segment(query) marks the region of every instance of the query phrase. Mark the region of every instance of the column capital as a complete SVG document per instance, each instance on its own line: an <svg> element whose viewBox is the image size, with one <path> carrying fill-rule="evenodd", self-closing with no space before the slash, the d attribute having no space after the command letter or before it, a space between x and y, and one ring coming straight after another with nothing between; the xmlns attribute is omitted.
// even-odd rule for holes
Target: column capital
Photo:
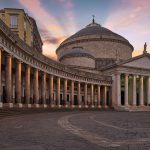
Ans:
<svg viewBox="0 0 150 150"><path fill-rule="evenodd" d="M7 58L11 57L12 59L12 54L8 53L6 55Z"/></svg>
<svg viewBox="0 0 150 150"><path fill-rule="evenodd" d="M42 75L46 75L46 72L44 71L42 71Z"/></svg>
<svg viewBox="0 0 150 150"><path fill-rule="evenodd" d="M117 72L115 72L114 75L121 75L123 73Z"/></svg>
<svg viewBox="0 0 150 150"><path fill-rule="evenodd" d="M84 84L87 85L89 84L85 82Z"/></svg>
<svg viewBox="0 0 150 150"><path fill-rule="evenodd" d="M137 77L137 74L132 74L133 77Z"/></svg>
<svg viewBox="0 0 150 150"><path fill-rule="evenodd" d="M27 63L25 67L27 68L31 68L32 67L28 64Z"/></svg>
<svg viewBox="0 0 150 150"><path fill-rule="evenodd" d="M125 76L129 76L129 73L125 73Z"/></svg>
<svg viewBox="0 0 150 150"><path fill-rule="evenodd" d="M4 51L4 48L0 46L0 51Z"/></svg>
<svg viewBox="0 0 150 150"><path fill-rule="evenodd" d="M23 63L20 59L17 59L16 62L17 64L20 63L18 64Z"/></svg>
<svg viewBox="0 0 150 150"><path fill-rule="evenodd" d="M140 75L140 78L143 78L144 76L145 75Z"/></svg>

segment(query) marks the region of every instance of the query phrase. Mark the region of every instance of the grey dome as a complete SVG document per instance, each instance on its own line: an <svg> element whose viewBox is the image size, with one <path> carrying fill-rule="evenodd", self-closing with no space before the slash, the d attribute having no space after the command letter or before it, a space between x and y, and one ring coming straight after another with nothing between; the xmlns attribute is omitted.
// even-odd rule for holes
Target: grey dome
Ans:
<svg viewBox="0 0 150 150"><path fill-rule="evenodd" d="M95 59L89 52L81 47L75 47L73 48L68 51L64 52L64 53L59 60L61 61L63 58L70 57L88 57L94 59Z"/></svg>
<svg viewBox="0 0 150 150"><path fill-rule="evenodd" d="M127 40L123 37L115 33L108 29L103 27L99 24L95 23L92 23L88 25L87 26L76 33L68 38L67 40L74 39L72 38L77 38L83 36L96 35L103 36L101 35L114 36L115 38L119 38L119 40L125 41L129 41Z"/></svg>
<svg viewBox="0 0 150 150"><path fill-rule="evenodd" d="M110 30L106 28L101 26L100 24L93 22L92 23L88 25L84 28L74 34L62 42L58 48L56 50L56 54L58 50L63 47L69 44L74 43L74 41L80 40L81 37L86 37L83 39L91 39L93 38L94 40L94 37L91 36L95 36L95 40L96 40L96 38L103 40L108 40L112 41L111 40L123 43L131 47L132 51L133 50L133 46L129 43L129 41L120 35L115 33Z"/></svg>

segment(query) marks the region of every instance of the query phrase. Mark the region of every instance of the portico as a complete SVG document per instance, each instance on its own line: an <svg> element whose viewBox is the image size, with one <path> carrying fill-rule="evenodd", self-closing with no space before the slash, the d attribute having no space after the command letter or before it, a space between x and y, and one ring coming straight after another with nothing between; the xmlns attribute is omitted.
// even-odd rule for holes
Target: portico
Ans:
<svg viewBox="0 0 150 150"><path fill-rule="evenodd" d="M117 63L119 64L110 69L112 73L113 83L112 88L113 86L114 91L113 96L113 100L112 100L114 108L115 107L120 107L131 108L131 109L135 107L148 107L149 105L150 94L149 96L150 91L149 86L150 88L150 74L149 72L150 68L148 64L150 63L150 55L146 53L136 57L128 61L121 63ZM107 69L106 73L108 71ZM114 73L113 71L114 69Z"/></svg>

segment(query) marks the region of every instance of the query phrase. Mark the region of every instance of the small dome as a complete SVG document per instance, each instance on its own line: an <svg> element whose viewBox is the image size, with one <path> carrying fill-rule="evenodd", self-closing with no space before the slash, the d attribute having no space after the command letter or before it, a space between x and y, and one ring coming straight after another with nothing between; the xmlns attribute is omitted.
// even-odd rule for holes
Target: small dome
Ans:
<svg viewBox="0 0 150 150"><path fill-rule="evenodd" d="M65 52L64 53L59 60L61 61L63 59L67 57L88 57L94 59L95 59L89 52L81 47L74 47L70 50Z"/></svg>

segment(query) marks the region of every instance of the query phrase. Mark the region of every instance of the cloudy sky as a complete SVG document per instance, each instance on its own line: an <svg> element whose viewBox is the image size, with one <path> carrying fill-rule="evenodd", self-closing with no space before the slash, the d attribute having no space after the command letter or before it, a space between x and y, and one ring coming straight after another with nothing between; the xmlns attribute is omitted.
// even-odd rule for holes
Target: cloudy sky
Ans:
<svg viewBox="0 0 150 150"><path fill-rule="evenodd" d="M38 27L44 43L43 48L43 53L46 55L51 57L55 59L56 57L55 51L58 46L63 40L76 32L84 27L92 21L92 13L96 16L95 20L103 26L108 28L117 33L127 38L134 47L135 51L134 50L133 56L135 56L142 53L143 49L144 42L147 42L149 53L150 51L150 0L0 0L0 9L7 8L23 8L28 14L36 19Z"/></svg>

